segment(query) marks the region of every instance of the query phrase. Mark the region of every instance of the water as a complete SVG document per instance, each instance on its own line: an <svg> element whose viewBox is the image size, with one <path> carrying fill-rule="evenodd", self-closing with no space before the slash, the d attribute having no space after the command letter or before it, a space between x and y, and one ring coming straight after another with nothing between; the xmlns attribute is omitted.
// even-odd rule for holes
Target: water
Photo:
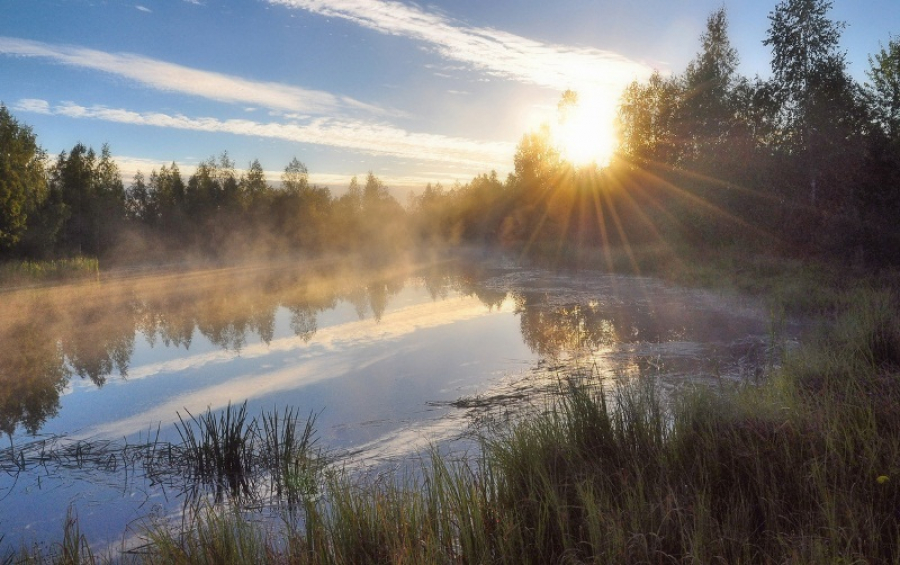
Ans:
<svg viewBox="0 0 900 565"><path fill-rule="evenodd" d="M757 378L763 365L771 361L772 331L786 331L752 300L671 287L653 279L588 272L561 274L534 269L446 263L425 268L357 272L320 266L226 269L3 293L0 320L0 426L11 444L0 456L0 530L6 547L58 540L68 511L75 511L83 533L99 547L139 543L141 529L154 520L171 520L180 514L187 498L177 481L148 474L136 446L179 441L174 424L182 417L247 401L250 414L291 405L304 414L316 414L319 445L343 463L360 466L387 466L438 444L452 446L483 413L499 409L514 411L570 371L591 372L605 379L627 379L648 374L670 389L688 382L736 382Z"/></svg>

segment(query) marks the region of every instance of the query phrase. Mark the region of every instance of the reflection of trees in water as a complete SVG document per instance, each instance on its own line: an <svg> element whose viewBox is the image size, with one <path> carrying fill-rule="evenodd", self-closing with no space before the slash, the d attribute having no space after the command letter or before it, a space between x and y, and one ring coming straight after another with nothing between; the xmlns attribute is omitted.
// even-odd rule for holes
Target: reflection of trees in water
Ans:
<svg viewBox="0 0 900 565"><path fill-rule="evenodd" d="M473 263L443 262L438 262L425 269L421 273L425 287L433 300L445 299L452 291L468 296L475 296L490 310L500 307L507 296L507 292L487 287L480 283L488 276L486 269Z"/></svg>
<svg viewBox="0 0 900 565"><path fill-rule="evenodd" d="M11 437L19 424L31 434L36 434L47 418L55 415L59 408L59 396L67 382L69 375L61 348L43 326L20 322L6 328L0 335L0 430Z"/></svg>
<svg viewBox="0 0 900 565"><path fill-rule="evenodd" d="M677 307L663 303L651 304L622 303L616 302L606 303L594 301L587 303L572 303L564 305L551 305L547 295L538 293L516 293L515 298L515 311L520 317L520 323L523 340L534 352L547 357L557 358L569 352L591 352L620 343L667 341L679 337L679 324L683 323L686 313Z"/></svg>
<svg viewBox="0 0 900 565"><path fill-rule="evenodd" d="M340 297L350 303L354 308L359 320L364 320L371 313L376 322L380 322L391 298L403 290L407 276L407 273L397 276L373 279L365 284L354 284L346 288L340 293Z"/></svg>
<svg viewBox="0 0 900 565"><path fill-rule="evenodd" d="M74 326L61 337L62 352L75 374L83 378L88 378L98 386L102 386L110 374L115 370L124 377L127 373L130 359L134 349L134 340L136 327L134 313L130 303L120 304L109 302L105 304L95 303L91 304L83 315L75 316L70 319Z"/></svg>
<svg viewBox="0 0 900 565"><path fill-rule="evenodd" d="M409 273L401 272L364 279L357 273L335 276L284 270L267 271L218 271L18 293L0 307L0 378L4 385L0 393L0 431L12 434L19 425L32 434L58 410L60 392L71 375L80 375L101 387L115 371L126 378L137 333L142 333L151 345L189 349L197 332L222 349L240 351L255 334L264 344L273 341L278 307L287 310L290 330L306 343L313 339L318 329L318 315L345 300L354 306L361 320L371 315L376 322L382 319L392 298L402 291ZM608 308L593 304L552 307L544 294L513 294L524 340L533 351L552 358L577 349L594 349L654 333L652 315L627 307ZM479 283L492 273L482 269L444 263L416 273L434 301L457 293L478 298L488 309L499 308L510 294ZM16 315L3 316L8 309Z"/></svg>
<svg viewBox="0 0 900 565"><path fill-rule="evenodd" d="M533 352L545 357L557 358L569 352L593 351L627 340L625 334L630 328L629 321L614 318L595 303L587 304L570 304L563 306L549 306L545 295L527 294L516 294L515 299L515 313L520 316L520 324L523 340Z"/></svg>
<svg viewBox="0 0 900 565"><path fill-rule="evenodd" d="M0 431L12 435L19 425L32 435L58 410L60 393L71 375L87 378L100 388L115 371L126 378L137 334L142 333L153 348L158 342L167 347L191 347L195 331L225 350L240 351L254 334L266 344L274 338L276 314L280 306L289 310L291 330L306 343L316 334L318 313L335 307L339 298L352 302L363 319L370 310L376 321L381 319L391 298L403 289L406 275L383 277L368 281L357 276L323 277L287 270L200 273L11 293L6 295L0 309Z"/></svg>
<svg viewBox="0 0 900 565"><path fill-rule="evenodd" d="M331 293L311 292L304 288L302 292L296 292L294 296L287 297L282 305L291 313L289 325L294 334L307 343L313 338L318 329L317 320L318 313L335 308L337 303L337 296Z"/></svg>

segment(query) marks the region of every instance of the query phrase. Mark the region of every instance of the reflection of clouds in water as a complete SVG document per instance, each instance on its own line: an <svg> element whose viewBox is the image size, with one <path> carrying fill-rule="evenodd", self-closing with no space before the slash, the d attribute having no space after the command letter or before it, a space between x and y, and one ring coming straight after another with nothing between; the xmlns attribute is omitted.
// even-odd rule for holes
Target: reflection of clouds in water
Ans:
<svg viewBox="0 0 900 565"><path fill-rule="evenodd" d="M159 363L153 363L132 368L129 373L127 381L115 381L120 384L156 375L199 370L209 365L229 362L237 358L246 359L258 359L277 353L300 352L295 359L301 360L339 351L365 346L376 341L398 338L419 329L435 327L489 314L487 308L474 298L463 297L407 307L386 314L379 323L369 318L319 329L312 339L295 336L246 346L238 352L218 350Z"/></svg>
<svg viewBox="0 0 900 565"><path fill-rule="evenodd" d="M397 349L380 355L371 351L372 347L390 340L397 340L418 330L432 328L495 314L474 297L461 297L442 301L406 307L385 314L380 322L365 320L350 322L321 329L308 344L300 337L283 338L267 344L254 344L243 349L239 355L225 351L214 351L177 360L151 364L133 368L127 381L115 381L122 384L143 378L180 372L213 371L216 366L236 359L260 359L278 354L293 354L283 362L291 364L281 369L247 374L174 398L149 410L128 418L99 425L83 431L81 436L122 436L146 430L149 422L170 421L175 413L186 409L196 414L210 407L214 409L223 408L230 402L239 402L282 391L290 390L340 376L351 370L397 354Z"/></svg>

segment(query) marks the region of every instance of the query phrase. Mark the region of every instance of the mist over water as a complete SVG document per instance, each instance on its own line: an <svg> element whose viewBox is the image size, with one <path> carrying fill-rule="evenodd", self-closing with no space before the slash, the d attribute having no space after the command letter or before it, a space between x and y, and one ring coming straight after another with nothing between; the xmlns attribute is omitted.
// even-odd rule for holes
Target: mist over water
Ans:
<svg viewBox="0 0 900 565"><path fill-rule="evenodd" d="M452 447L478 420L498 410L514 413L572 372L591 372L611 381L649 375L671 389L688 382L736 382L754 378L760 366L771 361L772 319L750 300L670 287L654 279L585 272L570 275L519 267L493 259L480 263L456 262L362 270L320 263L298 266L276 265L183 272L5 293L0 310L0 364L5 381L0 389L0 425L10 444L0 455L0 526L7 534L4 544L56 539L71 505L88 539L111 545L138 534L148 520L176 518L189 498L174 479L164 481L127 455L129 445L178 443L178 417L246 402L251 415L285 407L316 416L317 443L337 461L366 468L393 464L438 444Z"/></svg>

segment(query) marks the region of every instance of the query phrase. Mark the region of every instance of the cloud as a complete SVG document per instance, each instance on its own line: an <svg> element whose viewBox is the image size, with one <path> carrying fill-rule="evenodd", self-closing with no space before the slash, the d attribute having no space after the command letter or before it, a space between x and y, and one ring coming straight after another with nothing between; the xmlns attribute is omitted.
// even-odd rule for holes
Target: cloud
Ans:
<svg viewBox="0 0 900 565"><path fill-rule="evenodd" d="M144 6L140 5L135 5L135 8L140 11L147 13L152 13L152 10Z"/></svg>
<svg viewBox="0 0 900 565"><path fill-rule="evenodd" d="M180 114L171 115L163 113L141 112L95 105L88 107L66 102L52 107L46 101L27 99L16 105L14 109L22 111L35 107L42 113L81 119L93 119L126 124L260 137L343 148L371 154L451 164L482 170L501 167L510 160L514 150L513 144L502 142L486 142L433 134L413 133L388 125L328 118L313 118L304 123L266 123L243 119L222 120L210 117L193 118Z"/></svg>
<svg viewBox="0 0 900 565"><path fill-rule="evenodd" d="M459 62L496 77L563 90L569 88L581 91L614 91L616 95L631 81L649 76L651 68L616 53L593 48L568 46L541 42L491 28L466 26L443 15L427 12L416 6L392 0L266 0L271 4L306 10L327 17L346 19L364 27L386 34L400 36L423 42L445 59Z"/></svg>
<svg viewBox="0 0 900 565"><path fill-rule="evenodd" d="M101 71L127 78L155 90L187 94L221 102L259 106L284 112L307 112L315 114L333 114L340 111L353 110L379 114L395 113L349 98L321 91L305 89L280 83L255 81L229 75L195 69L127 53L110 53L76 46L56 45L36 41L0 36L0 54L18 56L47 58L61 64Z"/></svg>
<svg viewBox="0 0 900 565"><path fill-rule="evenodd" d="M21 111L48 115L52 113L49 103L47 101L39 99L20 99L13 109Z"/></svg>
<svg viewBox="0 0 900 565"><path fill-rule="evenodd" d="M456 182L464 183L470 181L473 175L466 172L457 172L435 171L417 175L397 175L378 173L379 179L388 187L395 192L394 196L402 199L409 190L420 190L430 183L434 184L437 179L449 186ZM174 161L121 155L116 155L114 158L122 178L128 186L137 172L141 172L146 180L152 171L171 166ZM361 169L358 174L321 172L311 171L309 175L309 182L314 185L328 187L333 190L335 195L342 194L348 186L352 177L363 178L367 172ZM264 175L267 182L277 185L281 180L283 169L265 169ZM176 163L183 178L187 178L196 171L197 165L192 163L178 162Z"/></svg>

